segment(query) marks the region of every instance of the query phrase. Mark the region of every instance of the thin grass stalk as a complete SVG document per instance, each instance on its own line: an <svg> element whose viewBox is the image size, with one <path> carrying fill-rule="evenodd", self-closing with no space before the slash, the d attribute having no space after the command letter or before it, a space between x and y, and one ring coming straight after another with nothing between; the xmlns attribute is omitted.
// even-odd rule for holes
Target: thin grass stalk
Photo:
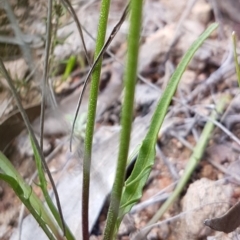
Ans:
<svg viewBox="0 0 240 240"><path fill-rule="evenodd" d="M90 175L91 158L92 150L92 145L94 129L96 112L98 93L100 76L101 72L102 59L100 59L94 70L92 74L92 80L90 89L89 104L88 110L86 130L86 134L84 146L83 173L82 190L82 240L89 240L89 219L88 215L89 211L88 212L89 206L89 197ZM110 5L111 0L102 0L100 12L100 15L98 29L94 59L96 59L102 48L104 44L105 40L106 31Z"/></svg>
<svg viewBox="0 0 240 240"><path fill-rule="evenodd" d="M57 37L57 32L59 27L60 19L62 13L62 9L60 4L59 6L56 0L55 1L55 5L53 5L53 9L55 10L55 19L51 22L53 22L54 20L55 24L52 23L51 34L51 43L49 57L49 63L48 61L49 66L48 75L49 81L48 83L50 95L52 98L52 103L54 108L57 108L57 103L54 90L53 83L53 82L51 78L54 74L53 75L54 71L53 63L55 59L54 56L54 50L56 45ZM50 73L52 74L49 74Z"/></svg>
<svg viewBox="0 0 240 240"><path fill-rule="evenodd" d="M108 212L107 221L104 233L104 240L113 240L117 230L116 227L116 223L119 211L119 206L120 204L125 177L125 173L127 162L129 147L133 114L134 99L135 87L137 76L138 55L139 49L139 43L141 28L143 0L132 0L130 3L131 16L130 19L130 25L128 41L128 50L126 70L124 77L124 81L125 89L123 106L121 116L121 123L122 131L121 129L119 152L116 172L115 179L111 195L110 207Z"/></svg>
<svg viewBox="0 0 240 240"><path fill-rule="evenodd" d="M44 123L45 107L46 91L48 78L49 66L49 56L51 44L51 39L52 21L52 0L48 0L48 10L47 21L46 40L45 52L44 65L43 81L42 86L42 100L41 105L40 124L40 147L42 151L43 149L43 139Z"/></svg>

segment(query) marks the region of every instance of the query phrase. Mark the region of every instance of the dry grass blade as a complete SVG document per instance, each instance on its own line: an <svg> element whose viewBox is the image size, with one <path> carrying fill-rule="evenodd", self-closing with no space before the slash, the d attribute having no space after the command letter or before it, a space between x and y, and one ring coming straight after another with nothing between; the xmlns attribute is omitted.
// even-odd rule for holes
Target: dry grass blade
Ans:
<svg viewBox="0 0 240 240"><path fill-rule="evenodd" d="M47 24L46 43L45 51L44 68L43 80L42 91L41 113L40 118L40 147L42 151L43 149L43 140L44 122L45 108L46 100L45 102L46 94L46 89L48 80L49 64L49 57L51 42L51 38L52 20L52 0L48 0L48 13L47 20L48 18Z"/></svg>

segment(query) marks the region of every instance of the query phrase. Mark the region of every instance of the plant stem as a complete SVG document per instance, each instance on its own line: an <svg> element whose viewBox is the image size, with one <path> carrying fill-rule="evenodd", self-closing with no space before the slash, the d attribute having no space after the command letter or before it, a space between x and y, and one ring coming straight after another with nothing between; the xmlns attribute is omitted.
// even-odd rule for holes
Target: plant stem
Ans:
<svg viewBox="0 0 240 240"><path fill-rule="evenodd" d="M132 0L130 3L131 14L130 23L130 27L128 41L128 52L126 70L124 78L125 89L123 106L122 111L121 127L122 127L120 138L120 143L116 174L111 196L111 200L107 218L107 221L104 233L104 240L110 240L114 239L115 234L117 230L116 227L116 223L119 211L119 205L121 200L122 190L124 182L125 177L125 173L128 155L130 139L133 113L134 100L135 86L137 75L138 55L142 16L142 12L143 0Z"/></svg>
<svg viewBox="0 0 240 240"><path fill-rule="evenodd" d="M102 58L96 66L93 72L91 86L90 90L89 105L87 118L86 133L84 148L83 171L82 194L82 236L83 240L89 240L89 222L88 218L89 198L90 174L91 159L92 147L92 143L94 130L96 110L98 93L99 85L99 81L101 72ZM107 26L108 17L110 5L110 0L102 0L100 14L96 44L94 59L97 57L102 48L104 44Z"/></svg>

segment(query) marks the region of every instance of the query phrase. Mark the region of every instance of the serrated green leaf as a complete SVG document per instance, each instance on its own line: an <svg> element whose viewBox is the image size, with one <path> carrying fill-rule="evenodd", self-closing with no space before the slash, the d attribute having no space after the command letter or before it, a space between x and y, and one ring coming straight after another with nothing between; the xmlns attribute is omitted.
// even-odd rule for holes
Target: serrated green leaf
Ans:
<svg viewBox="0 0 240 240"><path fill-rule="evenodd" d="M133 206L142 196L142 190L147 180L152 167L154 163L155 155L155 146L159 130L162 124L173 96L177 88L179 82L187 66L195 53L210 34L217 28L218 24L214 23L215 24L210 25L206 31L194 42L190 48L183 57L177 68L173 74L160 100L159 101L151 121L151 124L144 140L137 159L133 170L131 175L127 180L124 187L120 207L120 213L118 219L118 223L119 225L123 217Z"/></svg>

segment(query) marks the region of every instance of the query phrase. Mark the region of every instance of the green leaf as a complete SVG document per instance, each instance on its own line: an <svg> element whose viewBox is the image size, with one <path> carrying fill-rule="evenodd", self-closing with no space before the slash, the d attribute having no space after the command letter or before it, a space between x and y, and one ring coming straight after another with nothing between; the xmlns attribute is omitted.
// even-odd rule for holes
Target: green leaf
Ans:
<svg viewBox="0 0 240 240"><path fill-rule="evenodd" d="M64 80L65 82L70 75L75 65L76 61L76 56L73 56L73 55L67 60L67 64L64 72L63 78L63 82Z"/></svg>
<svg viewBox="0 0 240 240"><path fill-rule="evenodd" d="M47 185L47 180L46 180L40 156L36 146L31 136L30 135L30 139L32 146L32 147L34 154L35 159L38 170L38 175L40 182L39 186L41 187L44 197L50 210L53 215L59 226L63 231L63 222L61 217L50 196L48 192ZM66 232L66 237L68 240L72 240L75 239L68 226L64 223L65 228Z"/></svg>
<svg viewBox="0 0 240 240"><path fill-rule="evenodd" d="M121 200L120 209L120 213L118 219L118 223L119 225L123 217L126 213L130 211L134 204L141 198L142 194L142 190L147 180L152 167L154 163L155 155L155 146L159 130L162 124L173 96L177 88L179 82L187 66L195 53L210 34L217 28L218 24L214 23L215 24L210 25L206 31L194 42L190 48L183 57L177 68L173 74L160 100L159 101L153 116L151 122L148 132L144 140L134 167L132 173L125 183Z"/></svg>
<svg viewBox="0 0 240 240"><path fill-rule="evenodd" d="M9 184L21 201L31 213L43 230L49 238L50 239L55 239L55 238L52 233L56 236L60 235L59 234L55 224L54 225L51 217L50 217L48 212L45 208L43 204L40 200L32 190L31 186L28 185L19 174L8 159L0 152L0 179L3 180ZM46 225L47 223L48 227Z"/></svg>
<svg viewBox="0 0 240 240"><path fill-rule="evenodd" d="M2 173L0 173L0 179L8 183L11 187L17 194L17 195L22 196L24 195L24 193L21 187L18 183L16 179L12 177Z"/></svg>
<svg viewBox="0 0 240 240"><path fill-rule="evenodd" d="M41 159L41 157L38 150L37 149L37 148L30 134L30 140L34 155L37 168L38 172L38 176L40 181L39 186L41 187L42 191L43 189L47 189L47 181L45 177L45 175L43 169L43 165Z"/></svg>

